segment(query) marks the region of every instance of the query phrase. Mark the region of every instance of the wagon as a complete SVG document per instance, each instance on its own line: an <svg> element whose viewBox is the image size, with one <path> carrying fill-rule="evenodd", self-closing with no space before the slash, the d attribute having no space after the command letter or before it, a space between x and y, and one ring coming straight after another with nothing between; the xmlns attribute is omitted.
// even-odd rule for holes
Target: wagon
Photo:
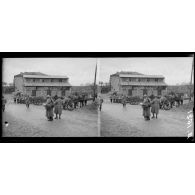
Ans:
<svg viewBox="0 0 195 195"><path fill-rule="evenodd" d="M127 97L127 103L131 104L132 105L136 105L140 104L143 100L138 96L129 96L131 97Z"/></svg>

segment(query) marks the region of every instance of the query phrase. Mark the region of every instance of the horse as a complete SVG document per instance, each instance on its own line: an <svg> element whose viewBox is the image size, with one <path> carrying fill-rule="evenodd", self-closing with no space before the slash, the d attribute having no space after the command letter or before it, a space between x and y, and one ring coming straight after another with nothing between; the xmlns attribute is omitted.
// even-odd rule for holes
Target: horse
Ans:
<svg viewBox="0 0 195 195"><path fill-rule="evenodd" d="M172 92L171 94L167 95L167 99L169 100L171 104L171 109L173 106L174 104L175 106L175 102L177 107L178 107L183 104L183 99L181 94L174 93Z"/></svg>

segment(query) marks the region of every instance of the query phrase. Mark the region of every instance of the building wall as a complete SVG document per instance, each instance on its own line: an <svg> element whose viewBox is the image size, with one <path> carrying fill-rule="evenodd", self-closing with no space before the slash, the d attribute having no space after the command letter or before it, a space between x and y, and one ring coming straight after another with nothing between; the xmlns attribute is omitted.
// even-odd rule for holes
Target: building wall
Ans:
<svg viewBox="0 0 195 195"><path fill-rule="evenodd" d="M121 91L122 89L120 91L120 83L119 76L111 76L110 78L111 90L112 92L116 91L117 92Z"/></svg>
<svg viewBox="0 0 195 195"><path fill-rule="evenodd" d="M132 90L132 96L136 96L143 97L143 96L146 92L148 96L153 95L151 94L155 95L159 95L158 92L159 90L161 93L161 95L166 95L167 92L165 87L157 87L159 86L154 87L150 87L132 86L129 85L125 86L121 86L121 89L119 91L120 94L123 94L128 96L129 94L129 90Z"/></svg>
<svg viewBox="0 0 195 195"><path fill-rule="evenodd" d="M15 77L14 79L14 83L15 91L20 90L18 91L24 92L23 83L23 77Z"/></svg>
<svg viewBox="0 0 195 195"><path fill-rule="evenodd" d="M62 96L62 91L65 90L65 94L66 96L70 94L70 87L69 89L67 88L64 89L60 87L25 87L24 93L30 96L32 96L32 91L34 90L36 91L36 95L37 97L39 96L46 97L47 95L48 90L50 89L51 93L51 96L56 96L54 95Z"/></svg>

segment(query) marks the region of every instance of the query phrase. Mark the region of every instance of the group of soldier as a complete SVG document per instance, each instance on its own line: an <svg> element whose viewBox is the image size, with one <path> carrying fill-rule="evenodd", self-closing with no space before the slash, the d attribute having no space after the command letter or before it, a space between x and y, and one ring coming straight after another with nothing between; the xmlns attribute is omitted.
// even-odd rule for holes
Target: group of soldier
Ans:
<svg viewBox="0 0 195 195"><path fill-rule="evenodd" d="M62 111L63 107L68 103L70 102L70 106L71 105L73 109L80 108L87 105L87 103L90 98L87 93L78 94L80 93L75 93L65 97L67 96L61 97L63 96L57 96L52 97L49 95L47 95L46 99L46 103L43 104L46 110L46 116L48 120L49 121L53 121L54 115L54 114L56 115L55 119L61 119ZM14 103L21 103L21 100L25 103L27 108L29 108L30 103L31 103L29 95L19 94L15 95L14 96ZM5 108L6 100L3 95L2 98L2 109L4 112Z"/></svg>
<svg viewBox="0 0 195 195"><path fill-rule="evenodd" d="M143 115L145 120L150 120L151 112L153 116L152 117L152 118L156 118L156 120L159 113L160 105L160 99L159 101L158 96L155 95L153 100L151 100L145 93L143 103L141 104L143 109Z"/></svg>
<svg viewBox="0 0 195 195"><path fill-rule="evenodd" d="M160 105L160 100L157 95L153 96L153 98L151 99L145 94L143 98L143 103L141 103L143 110L143 115L145 120L150 120L151 113L152 113L152 117L153 119L155 118L157 119L159 113ZM123 107L126 107L127 101L127 96L123 95L119 98L121 99L121 104L122 102ZM110 99L111 103L114 102L116 102L117 97L114 93L114 95L110 96Z"/></svg>
<svg viewBox="0 0 195 195"><path fill-rule="evenodd" d="M57 118L61 119L61 117L63 106L63 98L59 96L56 96L55 100L49 95L47 95L47 99L45 104L44 105L46 109L46 116L48 120L49 121L53 121L54 114L55 112L56 116L55 119L59 119Z"/></svg>
<svg viewBox="0 0 195 195"><path fill-rule="evenodd" d="M80 95L76 94L72 94L66 97L65 95L64 97L55 95L56 96L52 97L49 95L47 95L46 99L46 103L43 104L46 110L46 116L48 120L49 121L53 121L53 118L56 119L61 119L62 112L63 108L66 104L70 103L73 109L80 107L80 108L87 105L88 98L86 94L82 94ZM25 102L27 105L27 101L29 103L29 97L28 95ZM55 118L54 118L54 114L56 115ZM29 107L29 104L28 105L27 107Z"/></svg>

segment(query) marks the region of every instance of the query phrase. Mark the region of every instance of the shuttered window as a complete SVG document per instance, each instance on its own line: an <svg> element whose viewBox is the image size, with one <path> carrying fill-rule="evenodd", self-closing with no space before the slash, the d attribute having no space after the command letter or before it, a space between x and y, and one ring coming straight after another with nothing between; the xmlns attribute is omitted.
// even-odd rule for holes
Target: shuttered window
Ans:
<svg viewBox="0 0 195 195"><path fill-rule="evenodd" d="M129 89L128 91L128 95L131 96L132 96L132 89Z"/></svg>
<svg viewBox="0 0 195 195"><path fill-rule="evenodd" d="M47 90L47 95L50 95L51 97L51 90Z"/></svg>
<svg viewBox="0 0 195 195"><path fill-rule="evenodd" d="M32 90L32 96L36 96L36 90Z"/></svg>

